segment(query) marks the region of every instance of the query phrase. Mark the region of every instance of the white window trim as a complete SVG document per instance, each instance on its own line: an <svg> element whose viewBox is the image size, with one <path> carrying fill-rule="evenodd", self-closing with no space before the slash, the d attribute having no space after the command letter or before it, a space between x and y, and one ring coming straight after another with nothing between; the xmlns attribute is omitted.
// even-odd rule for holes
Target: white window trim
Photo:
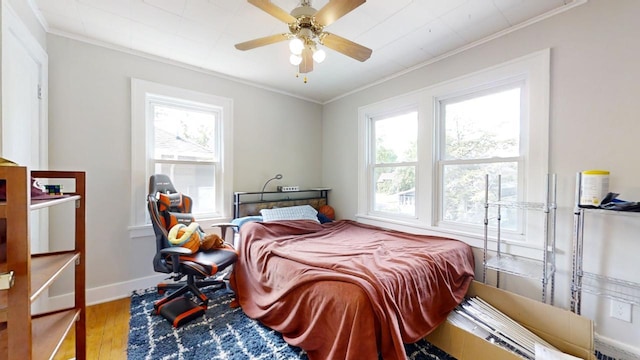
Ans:
<svg viewBox="0 0 640 360"><path fill-rule="evenodd" d="M216 222L227 221L231 218L233 177L233 100L231 99L143 80L131 78L131 104L132 110L131 133L131 210L129 231L131 237L142 237L152 235L151 225L146 223L147 215L146 201L149 177L154 173L148 160L151 155L151 146L153 139L150 139L149 125L146 114L146 94L176 98L207 104L213 104L222 108L221 134L224 141L220 151L221 167L220 165L222 195L219 206L222 215L218 218L204 219L197 220L205 228Z"/></svg>
<svg viewBox="0 0 640 360"><path fill-rule="evenodd" d="M437 199L439 194L436 188L438 172L435 155L438 148L434 135L438 128L437 100L441 98L453 96L463 88L465 93L474 87L481 88L490 84L499 84L505 80L521 78L525 80L525 90L529 99L529 107L522 110L525 115L522 125L531 141L523 141L520 146L526 149L525 167L523 174L526 184L526 192L523 197L527 201L542 201L546 184L546 175L549 170L549 105L550 83L550 49L546 49L485 69L403 95L358 108L358 207L356 218L363 222L402 230L457 238L475 246L482 247L482 234L474 232L437 226ZM418 110L418 168L416 174L416 220L388 217L383 217L378 214L371 214L368 210L373 200L368 192L369 170L368 172L370 142L369 119L408 106L416 106ZM535 243L514 243L514 247L529 248L539 248Z"/></svg>

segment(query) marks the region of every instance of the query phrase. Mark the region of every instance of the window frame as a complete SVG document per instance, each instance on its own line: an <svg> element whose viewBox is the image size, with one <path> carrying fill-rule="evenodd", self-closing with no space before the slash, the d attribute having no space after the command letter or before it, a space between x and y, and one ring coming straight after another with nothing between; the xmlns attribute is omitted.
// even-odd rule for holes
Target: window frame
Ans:
<svg viewBox="0 0 640 360"><path fill-rule="evenodd" d="M430 234L455 237L475 246L482 246L483 233L481 222L478 227L448 226L439 223L439 208L441 192L438 180L441 174L438 158L440 146L440 127L438 104L438 100L459 96L484 89L489 89L511 82L524 81L522 97L526 97L528 101L521 111L525 115L521 123L521 144L524 165L519 176L525 183L519 194L522 201L535 202L542 202L545 192L549 161L549 105L550 83L550 49L544 49L506 62L380 102L360 107L358 111L358 175L358 209L356 217L359 221L376 225L381 225L402 230L414 231L418 230ZM416 171L416 219L401 219L371 212L372 196L369 190L371 152L370 135L370 118L394 112L408 106L415 106L418 110L418 167ZM530 235L517 240L513 245L528 248L538 248L543 243L541 239L528 239Z"/></svg>
<svg viewBox="0 0 640 360"><path fill-rule="evenodd" d="M211 109L215 109L221 115L218 123L220 140L218 151L219 163L216 172L216 209L220 209L218 213L206 218L198 218L198 222L205 228L216 222L227 221L231 218L233 177L233 128L233 100L218 96L134 78L131 78L131 104L132 110L131 135L131 200L130 233L131 237L139 237L151 235L152 231L147 213L146 200L148 189L148 179L154 173L155 165L155 157L153 153L154 135L153 117L149 115L150 108L148 104L155 99L162 99L171 104L176 104L176 100L184 104L191 104L197 107L203 105Z"/></svg>

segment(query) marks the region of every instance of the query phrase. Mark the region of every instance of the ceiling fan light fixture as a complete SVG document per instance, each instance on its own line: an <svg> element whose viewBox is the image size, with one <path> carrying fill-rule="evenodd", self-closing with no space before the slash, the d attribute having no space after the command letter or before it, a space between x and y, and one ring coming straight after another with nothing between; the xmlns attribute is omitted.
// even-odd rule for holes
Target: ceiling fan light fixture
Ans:
<svg viewBox="0 0 640 360"><path fill-rule="evenodd" d="M317 63L321 63L325 60L326 56L326 52L322 49L317 49L313 54L313 58Z"/></svg>
<svg viewBox="0 0 640 360"><path fill-rule="evenodd" d="M318 48L318 44L362 62L367 60L371 56L372 50L354 42L334 34L325 32L324 28L363 4L367 0L344 0L338 1L328 0L320 10L314 9L311 5L312 0L300 0L300 5L288 13L270 0L246 0L252 5L285 23L289 29L289 33L282 33L255 39L234 45L237 49L243 51L288 40L291 53L290 58L290 63L298 66L298 73L306 74L313 71L314 63L322 63L326 57L326 51ZM305 75L305 84L307 79Z"/></svg>
<svg viewBox="0 0 640 360"><path fill-rule="evenodd" d="M302 40L296 37L292 39L289 43L289 48L291 52L295 55L299 55L301 54L303 49L304 49L304 44Z"/></svg>
<svg viewBox="0 0 640 360"><path fill-rule="evenodd" d="M295 66L298 66L302 61L302 57L299 55L292 54L290 57L290 63Z"/></svg>

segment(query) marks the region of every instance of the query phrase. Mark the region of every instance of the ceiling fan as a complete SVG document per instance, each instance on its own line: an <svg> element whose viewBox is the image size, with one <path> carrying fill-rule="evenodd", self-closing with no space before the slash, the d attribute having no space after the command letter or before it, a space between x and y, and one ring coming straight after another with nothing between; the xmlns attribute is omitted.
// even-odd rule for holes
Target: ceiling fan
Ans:
<svg viewBox="0 0 640 360"><path fill-rule="evenodd" d="M310 0L302 0L299 6L294 9L289 13L268 0L246 0L251 4L257 7L288 25L290 32L268 36L236 44L236 48L243 51L291 39L290 46L292 53L290 60L292 64L299 66L299 73L307 73L313 71L313 61L320 62L324 59L325 54L323 50L318 48L317 44L322 45L362 62L366 61L371 56L372 50L342 37L325 31L323 29L367 1L365 0L331 0L319 10L312 8Z"/></svg>

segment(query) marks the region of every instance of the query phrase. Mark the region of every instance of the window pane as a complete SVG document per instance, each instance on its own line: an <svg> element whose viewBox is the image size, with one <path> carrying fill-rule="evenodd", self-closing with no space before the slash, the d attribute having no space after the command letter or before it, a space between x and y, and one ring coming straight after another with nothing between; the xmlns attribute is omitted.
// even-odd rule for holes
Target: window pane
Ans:
<svg viewBox="0 0 640 360"><path fill-rule="evenodd" d="M444 187L442 195L443 208L442 215L443 220L482 226L484 217L485 189L485 175L489 173L489 201L497 201L498 193L497 174L501 174L502 192L501 197L502 201L516 201L518 192L517 183L518 167L517 162L508 162L504 163L496 163L465 165L443 165L443 181ZM501 209L502 228L515 231L518 227L518 214L517 209ZM496 216L496 209L492 206L490 216Z"/></svg>
<svg viewBox="0 0 640 360"><path fill-rule="evenodd" d="M415 166L399 166L397 167L378 167L374 169L375 192L374 195L374 211L383 212L415 216Z"/></svg>
<svg viewBox="0 0 640 360"><path fill-rule="evenodd" d="M417 158L417 112L413 112L374 121L375 143L375 164L387 163L414 162Z"/></svg>
<svg viewBox="0 0 640 360"><path fill-rule="evenodd" d="M216 113L204 111L197 109L179 108L161 104L153 104L152 108L154 120L154 135L155 139L154 154L155 159L173 159L187 161L216 161L216 132Z"/></svg>
<svg viewBox="0 0 640 360"><path fill-rule="evenodd" d="M519 155L520 120L520 87L460 101L450 100L444 102L444 117L445 139L443 160L462 159L475 159L497 157L513 157Z"/></svg>
<svg viewBox="0 0 640 360"><path fill-rule="evenodd" d="M215 211L215 166L211 166L184 164L166 164L155 163L155 173L165 174L169 176L177 190L190 196L193 200L193 206L192 213L202 215L212 215Z"/></svg>

